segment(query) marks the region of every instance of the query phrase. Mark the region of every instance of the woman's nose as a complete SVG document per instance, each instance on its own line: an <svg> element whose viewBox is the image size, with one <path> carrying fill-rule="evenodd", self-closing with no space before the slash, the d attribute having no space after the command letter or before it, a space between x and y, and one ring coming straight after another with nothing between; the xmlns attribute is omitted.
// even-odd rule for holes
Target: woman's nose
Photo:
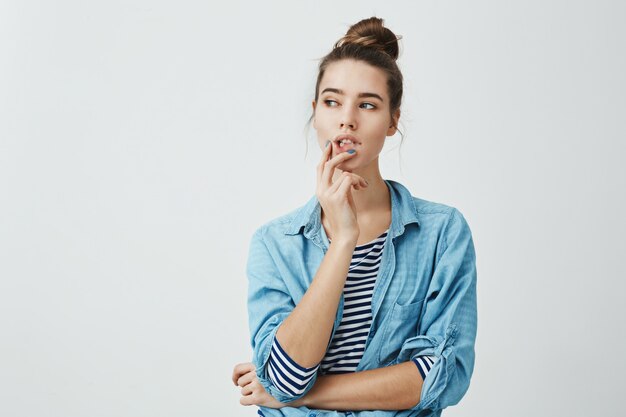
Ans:
<svg viewBox="0 0 626 417"><path fill-rule="evenodd" d="M351 129L355 129L356 127L356 119L353 111L349 110L345 110L341 117L340 127L343 128L341 129L348 127Z"/></svg>

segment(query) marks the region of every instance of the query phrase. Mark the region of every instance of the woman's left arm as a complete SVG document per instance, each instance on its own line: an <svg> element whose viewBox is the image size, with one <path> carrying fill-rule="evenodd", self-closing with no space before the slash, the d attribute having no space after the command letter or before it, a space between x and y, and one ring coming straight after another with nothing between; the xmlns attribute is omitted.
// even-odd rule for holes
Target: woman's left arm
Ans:
<svg viewBox="0 0 626 417"><path fill-rule="evenodd" d="M315 384L305 396L291 403L284 404L293 407L306 406L313 409L340 410L399 410L410 409L418 404L423 381L415 363L410 361L387 367L343 374L320 375Z"/></svg>
<svg viewBox="0 0 626 417"><path fill-rule="evenodd" d="M280 403L267 393L259 382L252 363L238 364L233 374L233 382L242 388L242 397L240 401L242 405L258 405L271 408L294 407L305 406L312 409L341 410L396 410L409 409L418 404L423 381L415 363L411 361L382 368L342 374L320 375L311 389L302 397L294 401L286 403Z"/></svg>

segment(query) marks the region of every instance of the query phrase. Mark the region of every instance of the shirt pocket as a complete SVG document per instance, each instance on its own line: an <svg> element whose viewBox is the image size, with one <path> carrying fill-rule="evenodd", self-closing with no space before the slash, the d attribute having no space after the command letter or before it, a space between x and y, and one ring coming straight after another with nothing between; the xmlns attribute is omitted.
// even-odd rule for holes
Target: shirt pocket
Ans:
<svg viewBox="0 0 626 417"><path fill-rule="evenodd" d="M422 306L424 299L423 299L403 305L394 302L392 309L382 324L381 343L378 357L379 363L384 366L394 361L399 353L404 342L408 339L417 335L418 322L420 318Z"/></svg>

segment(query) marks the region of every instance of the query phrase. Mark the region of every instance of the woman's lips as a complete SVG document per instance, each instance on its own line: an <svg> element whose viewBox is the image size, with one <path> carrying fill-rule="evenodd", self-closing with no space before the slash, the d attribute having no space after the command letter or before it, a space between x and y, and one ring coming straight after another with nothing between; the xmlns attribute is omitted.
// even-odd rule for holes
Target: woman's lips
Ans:
<svg viewBox="0 0 626 417"><path fill-rule="evenodd" d="M349 149L353 149L359 144L353 143L344 143L342 146L339 142L335 142L334 146L337 153L345 152L349 150Z"/></svg>

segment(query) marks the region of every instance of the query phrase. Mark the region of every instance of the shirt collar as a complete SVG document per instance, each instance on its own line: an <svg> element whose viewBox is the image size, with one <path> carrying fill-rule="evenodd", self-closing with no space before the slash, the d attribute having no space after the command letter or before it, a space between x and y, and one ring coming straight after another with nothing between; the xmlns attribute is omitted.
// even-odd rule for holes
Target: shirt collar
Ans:
<svg viewBox="0 0 626 417"><path fill-rule="evenodd" d="M392 219L390 227L390 231L392 238L402 234L406 225L411 223L415 223L419 226L418 212L413 197L408 189L398 182L391 180L384 180L390 191L392 212ZM301 209L297 211L292 221L288 223L284 233L287 235L294 235L302 232L303 227L305 236L309 237L320 234L321 224L321 206L315 194Z"/></svg>

